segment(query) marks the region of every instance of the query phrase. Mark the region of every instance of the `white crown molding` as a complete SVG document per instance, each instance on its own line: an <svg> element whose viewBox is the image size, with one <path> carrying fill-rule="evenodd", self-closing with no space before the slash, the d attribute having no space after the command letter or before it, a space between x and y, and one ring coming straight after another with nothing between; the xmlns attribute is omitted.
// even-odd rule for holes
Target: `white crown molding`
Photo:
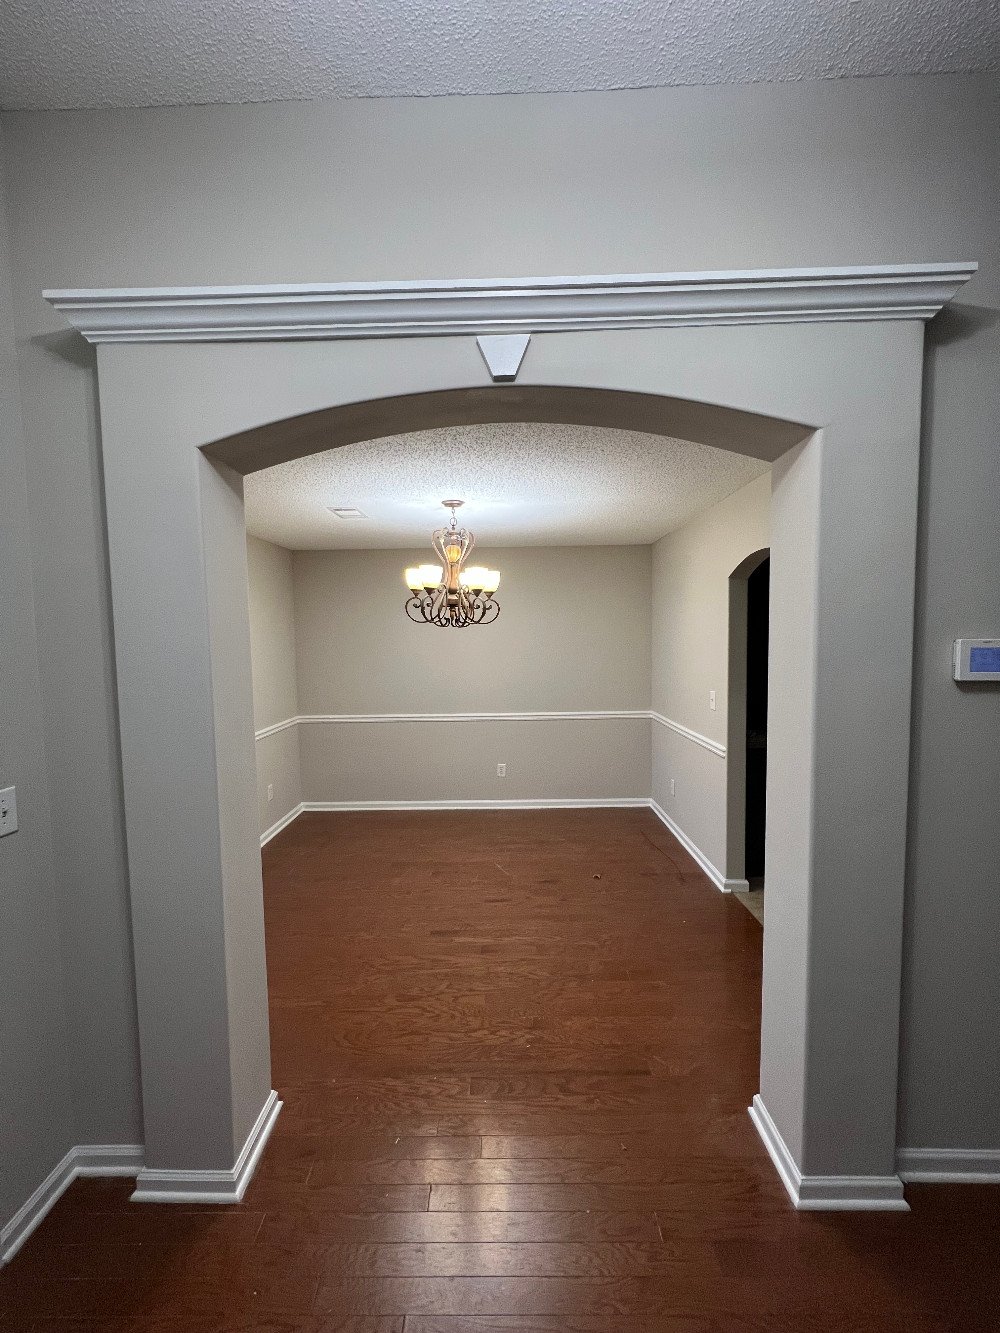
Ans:
<svg viewBox="0 0 1000 1333"><path fill-rule="evenodd" d="M897 1171L905 1182L935 1183L1000 1184L1000 1149L910 1149L897 1150Z"/></svg>
<svg viewBox="0 0 1000 1333"><path fill-rule="evenodd" d="M233 1167L227 1170L180 1170L143 1168L139 1173L131 1200L137 1202L225 1204L239 1203L243 1197L283 1104L272 1089L253 1126Z"/></svg>
<svg viewBox="0 0 1000 1333"><path fill-rule="evenodd" d="M144 1150L141 1145L79 1145L70 1149L9 1221L0 1228L0 1265L11 1260L73 1181L79 1177L134 1177L141 1171Z"/></svg>
<svg viewBox="0 0 1000 1333"><path fill-rule="evenodd" d="M231 341L499 334L717 324L931 319L977 270L976 263L931 263L761 270L506 279L123 289L44 290L43 295L89 342Z"/></svg>
<svg viewBox="0 0 1000 1333"><path fill-rule="evenodd" d="M812 1211L908 1211L909 1207L904 1198L902 1181L898 1175L874 1176L803 1176L760 1096L755 1094L749 1114L796 1209Z"/></svg>
<svg viewBox="0 0 1000 1333"><path fill-rule="evenodd" d="M649 715L653 720L716 755L725 758L727 751L726 746L707 737L653 710Z"/></svg>

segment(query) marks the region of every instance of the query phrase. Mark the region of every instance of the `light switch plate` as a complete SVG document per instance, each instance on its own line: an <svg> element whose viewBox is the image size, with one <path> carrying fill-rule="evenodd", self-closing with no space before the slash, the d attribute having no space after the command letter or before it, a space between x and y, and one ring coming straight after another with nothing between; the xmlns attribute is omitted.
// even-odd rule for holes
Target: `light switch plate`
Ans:
<svg viewBox="0 0 1000 1333"><path fill-rule="evenodd" d="M16 788L12 786L0 791L0 838L16 831L18 827L16 800Z"/></svg>

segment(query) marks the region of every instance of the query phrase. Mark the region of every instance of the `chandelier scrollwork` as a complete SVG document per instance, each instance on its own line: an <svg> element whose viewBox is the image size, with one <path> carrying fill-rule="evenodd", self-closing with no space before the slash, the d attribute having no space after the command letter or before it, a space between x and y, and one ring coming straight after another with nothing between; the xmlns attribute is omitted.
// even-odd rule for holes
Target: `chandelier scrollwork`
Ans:
<svg viewBox="0 0 1000 1333"><path fill-rule="evenodd" d="M461 627L490 624L498 618L500 608L495 596L500 580L500 572L480 566L467 566L467 560L475 544L473 533L458 526L456 511L465 503L460 500L446 500L441 503L450 511L450 524L433 532L432 546L441 564L430 563L406 569L404 577L411 594L405 603L406 615L415 622L432 624L441 627Z"/></svg>

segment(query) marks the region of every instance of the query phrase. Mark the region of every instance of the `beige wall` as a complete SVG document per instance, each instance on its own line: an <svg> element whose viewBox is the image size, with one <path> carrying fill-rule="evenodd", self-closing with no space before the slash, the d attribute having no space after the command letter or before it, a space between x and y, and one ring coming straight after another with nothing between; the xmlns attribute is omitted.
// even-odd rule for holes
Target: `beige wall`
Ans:
<svg viewBox="0 0 1000 1333"><path fill-rule="evenodd" d="M402 569L428 555L418 550L285 552L252 538L248 543L252 640L258 730L296 714L333 717L411 714L644 711L648 708L650 653L650 548L632 546L477 550L475 559L501 569L500 619L490 626L452 632L414 623L405 616ZM307 721L257 739L263 833L288 811L299 761L302 791L295 797L311 803L418 802L469 800L643 800L649 793L649 723L647 718L552 718L511 720L333 722ZM297 691L289 674L289 652L297 657ZM497 763L507 764L507 777L497 778ZM276 797L265 802L269 781Z"/></svg>
<svg viewBox="0 0 1000 1333"><path fill-rule="evenodd" d="M996 449L1000 347L1000 194L995 145L1000 135L1000 96L993 76L953 76L596 94L10 115L3 118L11 192L14 318L27 440L24 454L33 537L21 523L3 530L23 565L30 557L41 658L57 891L69 926L67 961L76 1025L70 1058L95 1139L131 1138L139 1121L129 929L94 359L39 296L43 287L285 281L701 269L971 258L984 266L958 305L929 328L919 550L906 970L902 1032L901 1139L912 1146L999 1146L991 1072L1000 1062L996 938L1000 931L1000 897L995 893L998 694L958 689L950 678L950 643L956 635L997 632L996 574L988 553L1000 544Z"/></svg>
<svg viewBox="0 0 1000 1333"><path fill-rule="evenodd" d="M729 578L735 568L750 554L769 546L770 475L764 475L669 534L653 547L652 580L652 711L725 748L727 742L729 619ZM655 800L725 880L727 868L727 759L659 721L652 722L652 793ZM716 709L710 709L710 690L716 693Z"/></svg>
<svg viewBox="0 0 1000 1333"><path fill-rule="evenodd" d="M292 551L248 535L247 542L248 585L255 727L259 731L298 715L297 695ZM262 838L296 809L302 799L299 759L299 731L295 725L257 738L256 746L259 826Z"/></svg>
<svg viewBox="0 0 1000 1333"><path fill-rule="evenodd" d="M428 558L429 550L295 552L294 563L300 712L307 714L339 714L634 710L649 708L650 550L646 546L476 549L474 560L501 570L500 615L494 625L452 632L411 622L404 613L403 568Z"/></svg>
<svg viewBox="0 0 1000 1333"><path fill-rule="evenodd" d="M249 608L253 674L254 716L257 730L268 727L298 714L292 552L272 543L248 536L247 546Z"/></svg>
<svg viewBox="0 0 1000 1333"><path fill-rule="evenodd" d="M652 578L653 596L652 627L652 708L658 712L721 744L726 744L729 576L747 555L769 546L770 474L765 474L680 527L653 546ZM710 709L709 691L716 690L716 709Z"/></svg>
<svg viewBox="0 0 1000 1333"><path fill-rule="evenodd" d="M307 802L338 804L516 802L592 804L627 802L644 805L648 800L650 777L648 717L612 719L538 719L527 721L416 722L335 724L306 724L300 737L303 796ZM497 777L497 762L506 763L506 778Z"/></svg>

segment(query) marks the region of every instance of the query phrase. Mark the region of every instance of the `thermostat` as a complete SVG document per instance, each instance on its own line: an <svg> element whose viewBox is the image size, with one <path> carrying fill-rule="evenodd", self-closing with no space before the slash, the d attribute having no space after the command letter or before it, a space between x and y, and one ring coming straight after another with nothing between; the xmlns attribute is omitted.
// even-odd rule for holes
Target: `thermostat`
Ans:
<svg viewBox="0 0 1000 1333"><path fill-rule="evenodd" d="M959 681L1000 682L1000 639L955 639L953 656L954 680Z"/></svg>

